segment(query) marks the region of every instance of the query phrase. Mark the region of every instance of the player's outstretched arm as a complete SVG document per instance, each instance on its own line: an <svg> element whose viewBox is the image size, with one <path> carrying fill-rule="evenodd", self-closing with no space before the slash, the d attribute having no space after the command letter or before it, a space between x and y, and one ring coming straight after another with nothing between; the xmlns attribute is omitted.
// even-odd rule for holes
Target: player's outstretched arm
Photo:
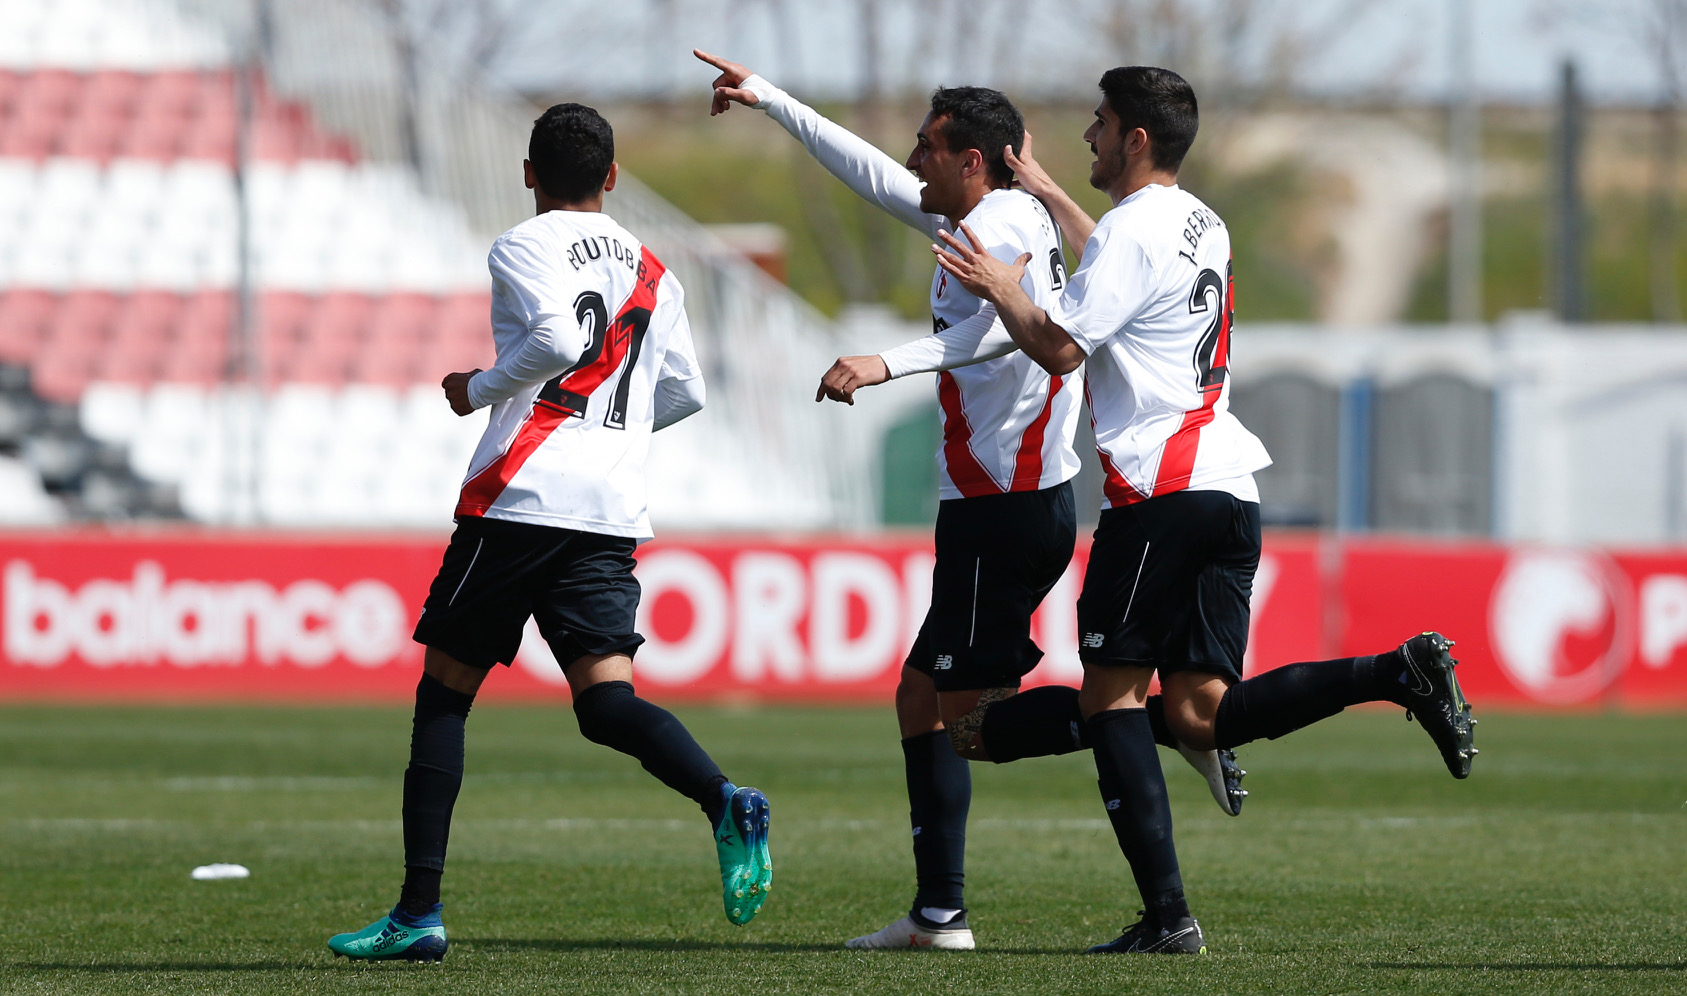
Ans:
<svg viewBox="0 0 1687 996"><path fill-rule="evenodd" d="M1096 223L1049 175L1033 157L1033 137L1028 131L1023 134L1022 152L1016 156L1011 145L1004 148L1004 157L1007 164L1014 172L1019 185L1041 201L1059 227L1075 257L1079 259Z"/></svg>
<svg viewBox="0 0 1687 996"><path fill-rule="evenodd" d="M818 162L856 194L929 237L942 220L919 209L921 184L901 163L863 139L820 114L744 66L694 48L696 58L722 71L715 81L711 105L711 116L727 111L734 103L762 110L798 139Z"/></svg>
<svg viewBox="0 0 1687 996"><path fill-rule="evenodd" d="M987 302L978 312L949 328L913 340L875 355L840 357L823 377L816 394L816 402L826 399L852 404L855 390L914 374L946 371L1005 356L1019 349L999 319L994 305Z"/></svg>
<svg viewBox="0 0 1687 996"><path fill-rule="evenodd" d="M883 383L891 378L885 361L878 355L839 357L822 378L815 397L816 403L826 399L853 405L853 393L859 388Z"/></svg>
<svg viewBox="0 0 1687 996"><path fill-rule="evenodd" d="M1052 321L1044 310L1034 303L1021 286L1026 266L1032 258L1030 253L1022 254L1012 266L992 256L966 224L962 222L961 231L968 238L965 244L946 231L939 231L938 237L948 248L934 244L932 248L940 265L974 295L994 303L1004 326L1015 343L1029 356L1051 374L1066 375L1084 363L1086 354L1066 331Z"/></svg>

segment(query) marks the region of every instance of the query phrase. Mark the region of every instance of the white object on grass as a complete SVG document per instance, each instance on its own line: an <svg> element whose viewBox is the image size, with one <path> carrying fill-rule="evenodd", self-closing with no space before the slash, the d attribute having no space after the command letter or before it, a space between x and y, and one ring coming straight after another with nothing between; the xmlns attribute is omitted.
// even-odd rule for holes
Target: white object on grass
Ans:
<svg viewBox="0 0 1687 996"><path fill-rule="evenodd" d="M191 874L192 879L201 881L229 879L243 879L251 876L248 868L240 864L224 863L214 863L195 867Z"/></svg>

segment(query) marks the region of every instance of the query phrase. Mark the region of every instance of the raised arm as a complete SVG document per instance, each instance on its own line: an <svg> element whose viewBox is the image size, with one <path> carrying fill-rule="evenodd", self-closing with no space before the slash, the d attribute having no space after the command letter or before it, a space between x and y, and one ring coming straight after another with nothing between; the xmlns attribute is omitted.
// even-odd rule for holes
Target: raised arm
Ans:
<svg viewBox="0 0 1687 996"><path fill-rule="evenodd" d="M921 183L899 162L870 143L828 119L743 66L695 49L696 57L722 71L715 81L710 116L726 112L735 103L764 111L801 143L826 170L847 185L854 193L929 237L943 220L919 210Z"/></svg>
<svg viewBox="0 0 1687 996"><path fill-rule="evenodd" d="M1004 149L1004 157L1007 164L1014 172L1019 185L1041 201L1059 227L1076 259L1081 259L1083 250L1095 226L1095 222L1049 175L1032 156L1032 135L1027 130L1023 137L1021 154L1016 156L1010 144Z"/></svg>

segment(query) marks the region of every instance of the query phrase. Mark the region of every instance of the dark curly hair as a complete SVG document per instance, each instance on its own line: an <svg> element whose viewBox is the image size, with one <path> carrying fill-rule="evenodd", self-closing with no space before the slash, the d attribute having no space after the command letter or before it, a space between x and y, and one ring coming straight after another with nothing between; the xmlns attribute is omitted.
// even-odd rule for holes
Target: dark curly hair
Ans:
<svg viewBox="0 0 1687 996"><path fill-rule="evenodd" d="M614 158L614 140L611 126L595 109L578 103L562 103L549 108L534 122L528 153L540 188L548 196L567 203L589 200L602 190Z"/></svg>
<svg viewBox="0 0 1687 996"><path fill-rule="evenodd" d="M1022 114L1002 92L988 88L967 86L935 89L930 97L930 110L934 117L944 119L939 127L951 152L977 148L983 157L990 180L997 186L1005 186L1012 181L1013 172L1006 164L1002 149L1011 145L1017 156L1021 150L1025 128Z"/></svg>

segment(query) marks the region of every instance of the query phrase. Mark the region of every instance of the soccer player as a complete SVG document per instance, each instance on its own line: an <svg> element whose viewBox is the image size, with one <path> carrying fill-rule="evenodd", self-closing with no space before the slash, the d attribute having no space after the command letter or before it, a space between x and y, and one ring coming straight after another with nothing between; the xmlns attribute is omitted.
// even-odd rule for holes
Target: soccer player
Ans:
<svg viewBox="0 0 1687 996"><path fill-rule="evenodd" d="M705 394L677 279L639 240L602 211L603 196L616 182L612 129L594 109L570 102L549 108L534 124L525 171L537 214L498 237L489 255L497 361L490 370L448 374L443 382L446 399L459 416L491 406L490 422L475 453L455 512L457 525L413 636L426 647L402 797L406 876L397 906L367 928L329 939L333 953L357 959L440 960L448 948L439 899L450 820L464 770L464 725L477 690L494 664L511 664L530 616L564 668L581 734L639 760L648 772L701 807L714 834L728 919L742 925L755 916L771 887L767 800L757 789L734 786L673 715L634 694L632 656L644 640L633 629L640 594L632 555L637 543L650 538L643 467L651 434L702 409Z"/></svg>
<svg viewBox="0 0 1687 996"><path fill-rule="evenodd" d="M1082 396L1075 369L1051 376L1017 349L991 307L937 269L930 294L935 333L875 356L841 357L823 379L816 396L852 403L858 388L919 372L935 371L945 439L939 452L940 490L931 607L905 663L895 698L907 777L918 889L908 915L876 932L846 942L852 948L974 949L963 902L965 826L972 791L967 759L1003 763L1020 758L1068 753L1085 747L1075 688L1054 685L1017 693L1022 679L1043 656L1030 637L1031 615L1070 563L1077 529L1071 479L1080 467L1072 442ZM1066 279L1058 232L1038 199L1014 188L1002 149L1019 145L1025 129L1018 109L999 91L976 87L938 88L906 163L902 164L740 65L699 51L697 57L719 69L710 113L723 113L735 102L764 111L800 141L821 164L863 198L929 237L963 217L997 259L1012 260L1027 252L1038 262L1019 278L1030 298L1051 304ZM1184 750L1227 813L1235 816L1244 795L1233 756Z"/></svg>
<svg viewBox="0 0 1687 996"><path fill-rule="evenodd" d="M1469 776L1475 722L1454 675L1449 639L1427 632L1378 655L1290 665L1241 681L1251 587L1260 554L1258 496L1252 474L1270 463L1263 445L1228 411L1228 363L1233 306L1229 234L1219 216L1177 184L1179 167L1197 132L1195 93L1179 75L1156 67L1110 69L1099 82L1103 96L1084 138L1096 155L1089 181L1115 203L1088 234L1078 269L1053 307L1040 306L1019 287L1032 256L1004 263L962 222L964 241L940 232L939 265L975 294L994 303L1013 341L1054 376L1087 363L1091 405L1106 478L1104 502L1078 607L1084 675L1080 698L1106 808L1143 900L1142 920L1091 952L1202 953L1206 941L1187 904L1173 842L1169 807L1145 704L1148 683L1159 672L1167 720L1178 739L1196 748L1232 748L1259 738L1278 738L1360 702L1392 701L1420 719L1455 778ZM1021 180L1047 200L1072 233L1083 230L1082 212L1038 170L1026 169Z"/></svg>

